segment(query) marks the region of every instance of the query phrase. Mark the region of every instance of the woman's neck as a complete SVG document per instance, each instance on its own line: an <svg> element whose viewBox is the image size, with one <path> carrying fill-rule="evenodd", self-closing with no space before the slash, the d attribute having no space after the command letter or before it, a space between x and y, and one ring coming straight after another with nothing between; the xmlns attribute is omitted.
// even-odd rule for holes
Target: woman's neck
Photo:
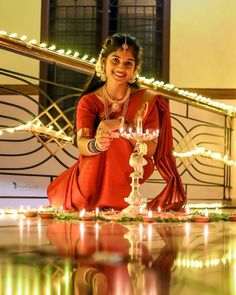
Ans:
<svg viewBox="0 0 236 295"><path fill-rule="evenodd" d="M106 82L105 88L106 86L107 91L112 99L115 100L119 100L123 98L126 94L129 86L128 85L128 84L119 85L115 85L107 83Z"/></svg>

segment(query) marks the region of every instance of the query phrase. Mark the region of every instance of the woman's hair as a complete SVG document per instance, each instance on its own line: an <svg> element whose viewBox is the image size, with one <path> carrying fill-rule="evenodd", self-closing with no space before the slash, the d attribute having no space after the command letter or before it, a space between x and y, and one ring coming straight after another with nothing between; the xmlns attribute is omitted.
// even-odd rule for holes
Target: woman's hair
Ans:
<svg viewBox="0 0 236 295"><path fill-rule="evenodd" d="M135 62L135 68L137 72L140 72L141 68L142 58L142 49L135 37L130 36L129 34L123 33L117 33L107 38L103 44L102 48L100 52L97 64L102 62L102 59L106 59L110 54L120 48L122 48L122 45L127 44L129 49L133 50L132 51ZM95 72L91 78L88 82L83 91L79 97L76 103L75 113L74 120L75 120L74 125L74 130L76 134L76 115L77 105L81 97L86 94L94 91L106 83L100 79ZM140 88L137 78L135 82L130 85L135 88Z"/></svg>

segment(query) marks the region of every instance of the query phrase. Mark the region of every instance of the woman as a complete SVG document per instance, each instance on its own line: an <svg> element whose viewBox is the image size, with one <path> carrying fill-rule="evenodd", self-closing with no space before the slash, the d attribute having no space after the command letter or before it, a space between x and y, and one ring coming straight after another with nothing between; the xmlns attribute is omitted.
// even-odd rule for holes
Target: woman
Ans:
<svg viewBox="0 0 236 295"><path fill-rule="evenodd" d="M130 181L130 175L133 169L128 163L136 143L121 137L115 137L121 127L125 129L134 129L137 123L137 118L141 116L144 130L152 130L161 129L158 140L146 141L146 155L145 159L147 163L143 168L143 175L142 182L146 181L153 172L155 165L168 184L161 194L155 198L148 204L151 209L156 209L160 207L164 210L171 209L178 210L185 204L185 195L172 153L173 148L170 116L167 102L159 95L153 91L139 88L137 76L140 71L142 52L141 48L136 39L126 34L116 34L106 39L104 43L96 67L96 72L78 102L76 116L77 144L79 151L79 160L70 168L63 173L48 186L48 196L51 206L57 208L62 207L68 210L80 210L84 208L88 210L111 207L119 210L128 206L124 199L129 196L131 190Z"/></svg>

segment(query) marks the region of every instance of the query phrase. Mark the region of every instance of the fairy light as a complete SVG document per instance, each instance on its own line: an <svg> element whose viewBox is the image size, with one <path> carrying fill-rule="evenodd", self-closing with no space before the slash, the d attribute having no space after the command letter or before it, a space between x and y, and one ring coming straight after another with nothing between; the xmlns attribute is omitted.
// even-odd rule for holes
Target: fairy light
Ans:
<svg viewBox="0 0 236 295"><path fill-rule="evenodd" d="M207 208L211 209L222 208L223 204L222 206L222 203L208 203L210 204L204 203L199 203L195 204L188 204L187 207L191 209L203 209Z"/></svg>
<svg viewBox="0 0 236 295"><path fill-rule="evenodd" d="M82 60L86 60L88 57L87 53L86 56L85 54L82 58Z"/></svg>
<svg viewBox="0 0 236 295"><path fill-rule="evenodd" d="M73 52L71 50L67 50L65 53L67 55L69 55Z"/></svg>
<svg viewBox="0 0 236 295"><path fill-rule="evenodd" d="M189 151L180 153L175 151L173 153L174 156L180 158L184 158L196 156L201 156L215 160L220 161L229 166L236 166L236 161L229 159L228 155L221 155L220 153L205 149L204 147L198 147L194 149ZM4 134L2 133L5 131L9 133L13 133L16 131L24 131L22 130L31 131L37 131L37 129L41 126L40 133L44 133L48 134L53 129L52 125L48 127L47 128L42 126L40 121L39 121L35 124L34 125L31 121L26 124L21 125L14 127L4 128L0 129L0 136ZM53 136L54 137L62 138L62 139L71 142L73 142L73 138L69 136L63 135L64 130L63 132L63 129L59 129ZM124 133L124 128L122 127L119 129L120 133ZM146 133L149 134L149 130L146 130ZM130 134L132 131L130 128L129 130Z"/></svg>
<svg viewBox="0 0 236 295"><path fill-rule="evenodd" d="M38 45L42 48L46 48L47 46L47 44L46 43L42 43Z"/></svg>
<svg viewBox="0 0 236 295"><path fill-rule="evenodd" d="M27 40L27 36L26 35L22 35L20 38L20 40L25 41Z"/></svg>
<svg viewBox="0 0 236 295"><path fill-rule="evenodd" d="M153 80L153 77L152 79L148 79L144 77L139 77L139 82L143 83L147 85L152 85L154 89L161 88L162 88L169 91L175 92L180 95L184 96L201 103L226 111L233 116L236 112L236 107L215 101L208 97L205 97L196 93L191 92L181 89L178 88L174 85L169 83L165 83L164 81Z"/></svg>
<svg viewBox="0 0 236 295"><path fill-rule="evenodd" d="M198 147L194 149L186 152L180 153L174 151L173 154L175 157L183 158L190 157L198 155L208 158L210 158L214 160L221 161L225 164L229 166L236 166L236 162L232 160L229 159L227 155L222 156L220 153L205 149L204 147Z"/></svg>
<svg viewBox="0 0 236 295"><path fill-rule="evenodd" d="M35 39L33 39L29 41L29 43L34 45L37 44L37 40Z"/></svg>
<svg viewBox="0 0 236 295"><path fill-rule="evenodd" d="M55 45L51 45L51 46L47 48L50 50L55 50L56 48L56 46Z"/></svg>
<svg viewBox="0 0 236 295"><path fill-rule="evenodd" d="M152 78L141 77L139 76L138 78L139 82L140 82L153 87L154 89L158 88L162 88L168 91L171 91L177 93L178 95L187 97L199 103L205 104L216 108L228 112L228 114L233 115L236 113L236 107L215 101L208 97L203 96L193 92L190 92L186 90L180 89L173 84L169 83L165 83L164 81L159 81ZM53 45L47 48L47 44L46 43L42 43L38 46L40 47L48 50L55 50L57 46ZM64 54L68 56L68 58L72 51L67 49L66 54L64 49L60 49L56 52L59 54ZM12 33L8 36L12 38L17 38L17 33ZM36 44L37 42L34 38L27 43L32 44ZM27 37L24 35L19 38L19 40L25 41ZM96 61L93 57L89 61L92 65ZM79 55L78 51L73 54L73 57L77 58ZM0 35L6 35L8 34L4 31L0 31ZM87 60L88 56L87 54L80 59L85 60Z"/></svg>
<svg viewBox="0 0 236 295"><path fill-rule="evenodd" d="M51 126L50 126L46 128L46 132L48 132L52 130L53 128L52 124Z"/></svg>
<svg viewBox="0 0 236 295"><path fill-rule="evenodd" d="M91 63L93 63L97 60L95 58L91 58L89 61Z"/></svg>
<svg viewBox="0 0 236 295"><path fill-rule="evenodd" d="M79 52L76 51L73 55L76 59L79 55Z"/></svg>
<svg viewBox="0 0 236 295"><path fill-rule="evenodd" d="M13 128L6 128L6 131L10 133L14 133L15 131L15 129Z"/></svg>
<svg viewBox="0 0 236 295"><path fill-rule="evenodd" d="M17 37L17 33L12 33L9 35L10 36L8 37L15 38Z"/></svg>
<svg viewBox="0 0 236 295"><path fill-rule="evenodd" d="M57 50L57 53L62 54L66 53L65 52L65 50L64 49L61 49Z"/></svg>

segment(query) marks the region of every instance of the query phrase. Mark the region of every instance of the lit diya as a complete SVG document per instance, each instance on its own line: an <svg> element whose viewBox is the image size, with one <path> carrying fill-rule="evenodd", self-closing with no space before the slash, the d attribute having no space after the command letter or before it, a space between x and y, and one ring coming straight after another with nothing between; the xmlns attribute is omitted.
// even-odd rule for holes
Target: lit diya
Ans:
<svg viewBox="0 0 236 295"><path fill-rule="evenodd" d="M51 219L55 217L56 215L56 213L48 211L40 211L39 214L40 218L45 219Z"/></svg>
<svg viewBox="0 0 236 295"><path fill-rule="evenodd" d="M80 218L84 221L91 221L93 220L95 216L94 213L88 212L87 213L85 209L82 209L79 214ZM98 209L96 212L96 217L98 214Z"/></svg>
<svg viewBox="0 0 236 295"><path fill-rule="evenodd" d="M209 222L209 214L207 209L206 208L204 215L196 215L192 216L192 221L197 222L204 223Z"/></svg>
<svg viewBox="0 0 236 295"><path fill-rule="evenodd" d="M143 222L153 223L155 219L154 215L153 217L153 213L150 209L147 214L148 215L142 215Z"/></svg>
<svg viewBox="0 0 236 295"><path fill-rule="evenodd" d="M38 210L36 209L31 208L33 209L28 209L24 211L23 212L24 216L27 217L37 217L38 215Z"/></svg>

